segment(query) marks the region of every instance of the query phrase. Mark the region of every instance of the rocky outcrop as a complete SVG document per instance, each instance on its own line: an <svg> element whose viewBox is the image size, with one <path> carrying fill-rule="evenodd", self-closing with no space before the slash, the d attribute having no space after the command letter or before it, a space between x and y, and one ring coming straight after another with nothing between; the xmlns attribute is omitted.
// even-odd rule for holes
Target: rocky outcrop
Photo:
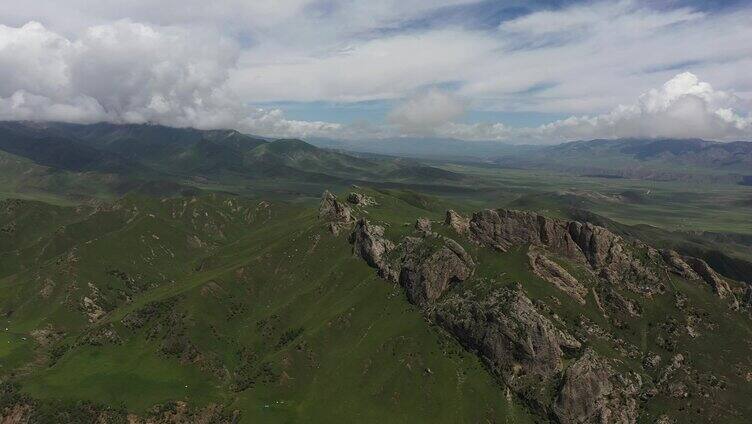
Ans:
<svg viewBox="0 0 752 424"><path fill-rule="evenodd" d="M475 265L472 259L460 245L454 241L440 236L427 236L435 240L423 238L409 237L404 240L401 246L403 254L399 261L400 273L399 281L404 288L408 299L413 303L420 306L425 306L434 302L452 285L464 281L472 275Z"/></svg>
<svg viewBox="0 0 752 424"><path fill-rule="evenodd" d="M368 206L375 205L376 203L375 199L369 196L364 195L356 192L352 192L347 196L347 201L352 204L363 207Z"/></svg>
<svg viewBox="0 0 752 424"><path fill-rule="evenodd" d="M624 296L611 286L607 284L600 287L598 291L598 297L601 307L607 309L609 313L616 315L621 315L627 317L637 317L641 316L642 312L640 305Z"/></svg>
<svg viewBox="0 0 752 424"><path fill-rule="evenodd" d="M660 250L660 254L664 261L669 267L669 271L683 278L691 280L697 280L702 279L683 258L675 251L669 249Z"/></svg>
<svg viewBox="0 0 752 424"><path fill-rule="evenodd" d="M746 308L751 309L752 307L752 285L748 284L747 283L742 299L742 305Z"/></svg>
<svg viewBox="0 0 752 424"><path fill-rule="evenodd" d="M555 286L583 305L586 303L585 299L588 289L567 271L555 262L549 259L536 249L531 249L528 253L529 264L533 272L539 277Z"/></svg>
<svg viewBox="0 0 752 424"><path fill-rule="evenodd" d="M628 242L605 228L588 223L553 219L531 212L508 210L486 210L474 214L469 224L470 238L478 243L504 252L515 246L533 245L586 265L595 274L616 285L626 287L633 291L647 296L651 296L664 290L656 274L652 268L652 257L650 249L640 242ZM646 255L636 255L644 249ZM644 256L649 259L637 259Z"/></svg>
<svg viewBox="0 0 752 424"><path fill-rule="evenodd" d="M531 386L540 389L547 382L562 371L565 352L579 349L582 345L570 335L557 328L550 320L540 314L526 294L519 287L515 289L498 289L482 299L473 298L470 294L451 297L437 306L435 313L436 322L459 340L467 348L476 352L488 364L489 368L511 388L518 392Z"/></svg>
<svg viewBox="0 0 752 424"><path fill-rule="evenodd" d="M649 296L660 293L663 289L659 284L659 279L649 265L635 257L634 252L641 249L647 251L647 247L639 243L629 243L617 235L604 228L588 223L583 223L572 221L567 225L570 235L582 252L591 268L600 276L612 283L624 286L635 292Z"/></svg>
<svg viewBox="0 0 752 424"><path fill-rule="evenodd" d="M430 220L426 218L418 218L416 221L415 225L415 229L422 232L426 233L430 233L432 228L432 225Z"/></svg>
<svg viewBox="0 0 752 424"><path fill-rule="evenodd" d="M371 224L364 218L357 222L350 239L355 255L362 258L372 267L376 268L381 277L391 281L398 282L404 287L407 297L410 302L419 306L428 306L444 294L451 285L464 281L472 275L475 265L471 256L454 240L423 230L420 237L406 237L397 245L385 238L383 227Z"/></svg>
<svg viewBox="0 0 752 424"><path fill-rule="evenodd" d="M728 283L714 270L704 261L698 258L686 257L685 260L689 265L697 274L703 280L709 285L717 296L721 298L733 297L734 296Z"/></svg>
<svg viewBox="0 0 752 424"><path fill-rule="evenodd" d="M330 230L333 234L337 235L341 229L349 226L354 220L351 210L348 206L338 201L337 197L327 190L323 194L319 209L319 217L327 222Z"/></svg>
<svg viewBox="0 0 752 424"><path fill-rule="evenodd" d="M640 386L638 379L631 379L615 372L606 360L589 350L566 370L562 386L560 390L553 409L558 421L563 424L631 424L636 422L638 415L638 407L636 399Z"/></svg>
<svg viewBox="0 0 752 424"><path fill-rule="evenodd" d="M469 229L469 219L461 215L453 210L446 210L445 224L451 227L456 233L463 235L467 233Z"/></svg>
<svg viewBox="0 0 752 424"><path fill-rule="evenodd" d="M366 219L360 219L357 222L353 231L350 236L350 241L353 247L353 253L367 262L372 267L377 269L381 277L393 281L397 281L398 274L390 266L386 260L386 254L394 249L394 244L384 237L384 228L380 226L370 224Z"/></svg>
<svg viewBox="0 0 752 424"><path fill-rule="evenodd" d="M510 210L484 210L474 214L469 223L470 237L480 243L504 252L508 251L511 247L529 244L533 245L544 246L553 251L575 258L582 258L582 253L570 236L565 222L547 218L541 215L529 212Z"/></svg>

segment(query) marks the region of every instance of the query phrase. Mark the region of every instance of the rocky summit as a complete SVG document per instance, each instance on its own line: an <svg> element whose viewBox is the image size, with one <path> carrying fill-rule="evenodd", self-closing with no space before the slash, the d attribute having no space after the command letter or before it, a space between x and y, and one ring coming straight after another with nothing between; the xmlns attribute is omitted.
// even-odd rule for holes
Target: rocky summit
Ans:
<svg viewBox="0 0 752 424"><path fill-rule="evenodd" d="M733 276L745 275L743 263L718 261L718 255L647 237L645 226L626 226L592 213L478 207L464 196L440 197L391 187L371 187L360 181L336 186L302 200L243 196L223 192L156 197L140 193L73 205L18 199L0 201L0 423L89 423L404 422L510 422L528 424L746 423L752 409L747 401L752 394L752 288Z"/></svg>
<svg viewBox="0 0 752 424"><path fill-rule="evenodd" d="M650 325L657 334L656 346L671 353L678 351L682 333L691 338L702 337L697 327L714 328L722 323L708 320L687 304L687 297L675 288L679 278L695 290L710 289L705 296L718 298L719 305L733 314L740 307L736 297L749 296L750 288L722 277L703 260L667 250L658 250L640 241L623 237L592 223L557 219L530 212L510 210L482 210L467 218L450 209L446 214L444 235L431 231L430 221L421 218L416 221L415 233L395 240L387 239L384 229L361 217L350 238L354 252L388 281L401 283L406 299L420 308L426 319L458 341L466 351L475 354L498 381L541 419L565 424L649 422L653 403L659 406L662 398L688 398L693 394L720 401L721 392L695 379L707 372L687 367L676 353L672 363L661 369L661 356L638 345L633 344L621 335L645 320L644 315L661 308L666 299L673 303L685 325L673 318ZM540 287L512 280L508 286L500 286L492 279L478 277L485 263L497 257L514 256L525 251L527 272L564 296L540 296ZM564 297L571 306L569 320L556 311L564 306ZM673 422L669 415L662 414L654 419ZM585 310L595 312L587 318ZM613 346L603 351L598 346Z"/></svg>

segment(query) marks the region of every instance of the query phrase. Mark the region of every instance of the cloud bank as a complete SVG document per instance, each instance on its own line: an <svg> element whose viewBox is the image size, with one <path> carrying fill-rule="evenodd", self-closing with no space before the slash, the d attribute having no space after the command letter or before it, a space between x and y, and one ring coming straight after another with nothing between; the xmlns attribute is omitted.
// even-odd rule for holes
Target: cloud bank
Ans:
<svg viewBox="0 0 752 424"><path fill-rule="evenodd" d="M272 137L372 138L421 135L518 142L549 142L596 137L699 137L722 140L752 139L750 116L752 90L752 7L741 5L729 11L669 4L656 8L654 3L635 0L579 2L553 9L548 2L523 2L511 11L480 0L401 1L331 0L220 1L170 0L163 2L69 0L64 7L52 0L0 3L0 119L53 120L73 122L154 122L167 125L206 128L229 128ZM355 123L292 119L283 112L285 102L342 103L356 105L365 101L396 105L386 115ZM472 122L473 113L551 113L569 118L525 128L513 122Z"/></svg>
<svg viewBox="0 0 752 424"><path fill-rule="evenodd" d="M531 128L511 128L499 123L493 124L463 124L448 122L436 129L436 135L472 140L498 140L524 142L557 142L581 139L606 138L702 138L722 140L752 139L752 114L743 115L733 109L747 103L732 93L716 90L708 83L699 81L697 76L687 71L673 77L659 88L650 90L639 96L636 102L626 105L620 105L607 113L591 116L576 116Z"/></svg>

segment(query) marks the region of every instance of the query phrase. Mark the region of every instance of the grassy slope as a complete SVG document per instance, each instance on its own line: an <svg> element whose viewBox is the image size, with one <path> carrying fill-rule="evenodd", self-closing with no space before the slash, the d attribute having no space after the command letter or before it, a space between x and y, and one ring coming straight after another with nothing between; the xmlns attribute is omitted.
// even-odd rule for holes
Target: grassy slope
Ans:
<svg viewBox="0 0 752 424"><path fill-rule="evenodd" d="M362 262L352 257L347 242L325 232L312 209L278 204L256 210L256 204L242 204L254 213L247 225L232 225L233 235L217 236L217 229L193 218L171 219L181 205L178 200L156 205L147 199L127 199L121 209L140 212L120 217L109 211L108 218L127 221L123 227L100 235L82 223L72 224L66 231L91 232L77 243L75 268L57 282L54 294L47 301L36 295L42 284L36 274L60 275L62 266L53 258L42 260L41 270L26 271L0 280L0 300L4 313L13 308L7 342L0 354L16 367L35 347L28 332L49 324L69 334L56 345L71 348L52 365L20 366L23 391L38 399L85 399L139 411L170 399L187 399L196 404L220 401L243 411L243 422L276 422L357 419L363 422L388 421L476 422L488 419L500 422L526 422L527 415L505 397L474 356L463 351L455 342L423 321L419 312L405 302L400 290L381 281ZM124 327L121 318L153 302L172 301L170 310L181 312L178 325L203 358L186 361L163 351L163 339L148 336L162 322L160 317L135 330ZM88 295L86 282L92 280L113 306L98 327L113 325L123 342L96 346L80 343L82 332L90 331L78 303L65 303L64 298ZM400 194L413 202L413 206L395 197L383 196L384 207L373 213L397 227L427 212L413 194ZM139 280L155 282L127 303L117 299L118 281L106 272L115 267ZM203 251L188 251L181 232L195 234L213 242L214 248ZM245 216L246 209L234 214L224 201L207 199L197 215L214 210L229 217ZM78 282L76 289L64 289L70 277ZM161 249L167 245L174 258Z"/></svg>

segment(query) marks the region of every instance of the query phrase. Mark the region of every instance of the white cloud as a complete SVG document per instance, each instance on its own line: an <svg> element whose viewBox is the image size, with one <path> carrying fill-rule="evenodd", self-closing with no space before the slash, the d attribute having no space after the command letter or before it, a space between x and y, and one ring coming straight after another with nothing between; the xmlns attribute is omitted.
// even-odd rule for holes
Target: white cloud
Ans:
<svg viewBox="0 0 752 424"><path fill-rule="evenodd" d="M262 110L250 108L226 86L230 71L237 62L239 50L235 43L210 31L189 31L174 27L156 27L127 21L89 27L80 38L69 40L34 21L17 28L0 26L0 120L48 120L85 123L104 121L135 123L156 122L168 125L204 128L234 128L269 136L304 136L319 135L338 130L340 126L336 124L287 120L279 110Z"/></svg>
<svg viewBox="0 0 752 424"><path fill-rule="evenodd" d="M572 117L533 128L510 128L501 124L487 125L450 124L439 129L442 135L470 139L489 139L530 142L558 142L570 140L600 138L702 138L720 140L752 138L752 115L745 116L733 108L745 103L732 93L713 89L712 85L700 81L693 73L685 72L675 76L657 89L652 89L643 94L632 104L618 106L608 113L592 116Z"/></svg>
<svg viewBox="0 0 752 424"><path fill-rule="evenodd" d="M399 127L402 132L409 134L432 134L436 128L461 116L465 110L465 102L452 94L435 89L431 89L417 94L398 105L390 112L388 118L389 122Z"/></svg>
<svg viewBox="0 0 752 424"><path fill-rule="evenodd" d="M87 122L103 119L121 122L153 121L169 125L203 127L235 127L260 134L295 135L313 134L346 137L439 132L461 138L568 138L580 135L671 134L721 138L747 137L749 101L752 97L752 6L707 13L673 3L656 9L654 3L639 0L599 1L530 13L488 29L431 18L440 7L482 3L477 0L261 0L257 1L141 0L68 0L63 8L58 0L29 0L25 2L0 2L0 119L60 119ZM245 105L266 102L354 102L367 100L404 101L381 127L287 120L279 110L258 111ZM464 108L459 104L484 111L543 112L588 116L566 119L540 128L516 129L505 123L452 123ZM651 98L648 92L685 69L714 83L710 92L700 84L688 84L693 91L672 97L670 88ZM420 104L416 92L428 98L424 87L453 87ZM633 103L635 93L647 93L643 100L620 110L614 105ZM662 127L661 122L683 122L680 128ZM737 96L721 97L733 90Z"/></svg>
<svg viewBox="0 0 752 424"><path fill-rule="evenodd" d="M286 119L282 111L278 109L264 110L266 109L257 109L239 122L239 129L266 136L282 138L291 137L305 138L308 137L324 137L335 136L344 130L344 126L340 124L316 121L308 121L292 120Z"/></svg>

